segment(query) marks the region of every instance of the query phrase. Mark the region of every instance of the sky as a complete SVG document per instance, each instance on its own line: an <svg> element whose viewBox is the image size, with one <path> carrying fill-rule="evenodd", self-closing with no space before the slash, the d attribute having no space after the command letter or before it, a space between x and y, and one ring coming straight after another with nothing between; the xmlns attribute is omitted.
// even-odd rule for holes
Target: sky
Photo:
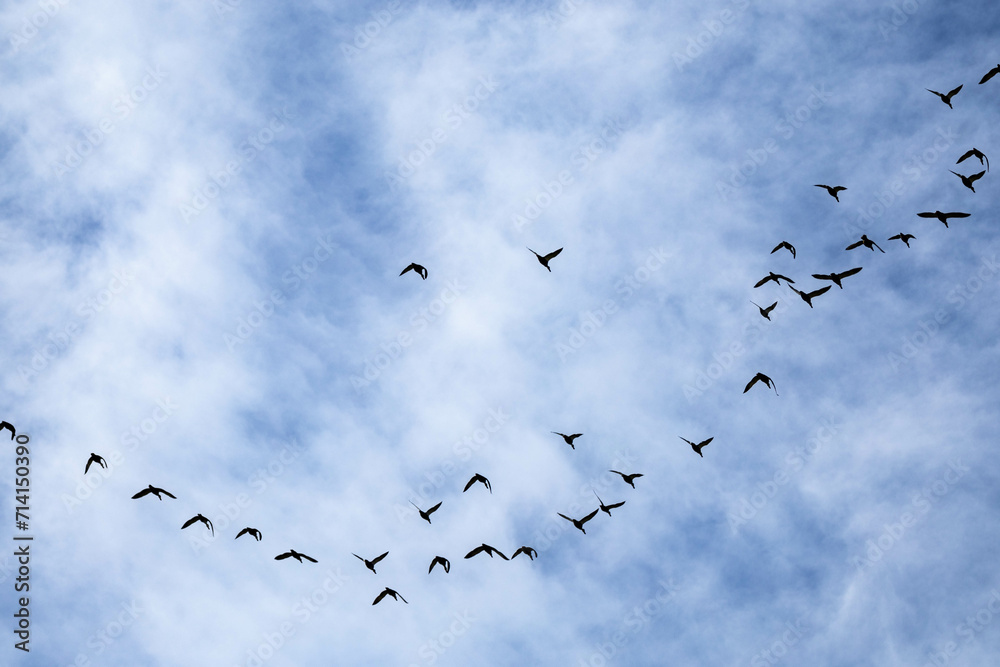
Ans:
<svg viewBox="0 0 1000 667"><path fill-rule="evenodd" d="M262 3L238 0L144 3L13 0L0 6L0 408L17 433L2 458L2 664L51 666L656 665L996 666L1000 652L1000 464L995 456L999 398L997 176L988 172L969 189L957 178L987 169L965 151L976 148L1000 165L1000 79L978 83L1000 60L1000 17L993 2L870 1L414 1ZM783 282L753 286L772 270L806 293L832 283L812 276L863 268L807 304ZM524 545L535 558L463 557L484 542L508 556ZM620 506L576 529L570 522L598 509L599 500ZM946 226L917 212L969 212ZM176 496L131 498L152 483ZM293 548L318 562L274 559ZM450 571L426 571L436 555L450 560ZM28 501L16 500L15 479L28 479ZM371 601L388 586L406 600ZM885 250L848 247L865 235ZM713 441L698 455L681 439ZM843 185L838 201L814 184ZM948 107L935 95L963 85ZM360 561L388 552L373 573ZM562 249L546 269L534 256ZM743 388L760 371L774 383ZM639 474L633 488L610 470ZM582 434L571 448L555 433ZM462 490L477 472L491 481ZM429 524L417 514L440 502ZM15 633L27 613L27 643ZM29 575L18 573L26 543Z"/></svg>

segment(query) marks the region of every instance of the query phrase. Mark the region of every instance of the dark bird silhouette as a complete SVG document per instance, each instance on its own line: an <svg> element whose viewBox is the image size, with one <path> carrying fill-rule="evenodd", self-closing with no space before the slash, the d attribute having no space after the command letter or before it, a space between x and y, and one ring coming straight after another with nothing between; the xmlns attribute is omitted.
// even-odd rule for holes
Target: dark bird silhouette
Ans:
<svg viewBox="0 0 1000 667"><path fill-rule="evenodd" d="M856 267L840 273L822 274L812 274L812 277L822 280L830 280L839 287L843 289L841 281L842 279L859 273L863 267Z"/></svg>
<svg viewBox="0 0 1000 667"><path fill-rule="evenodd" d="M796 251L794 247L788 241L783 241L773 248L770 254L773 254L779 250L785 248L789 250L794 260L796 255Z"/></svg>
<svg viewBox="0 0 1000 667"><path fill-rule="evenodd" d="M749 301L759 309L761 315L766 319L770 321L770 312L777 306L778 302L776 301L772 304L766 308L764 308L752 301Z"/></svg>
<svg viewBox="0 0 1000 667"><path fill-rule="evenodd" d="M621 472L614 470L609 470L609 472L615 473L621 476L624 481L630 485L634 490L635 486L633 480L644 475L640 473L631 474L627 475Z"/></svg>
<svg viewBox="0 0 1000 667"><path fill-rule="evenodd" d="M968 176L965 176L956 172L949 170L950 171L961 179L963 185L975 193L973 183L981 178L986 174L985 170Z"/></svg>
<svg viewBox="0 0 1000 667"><path fill-rule="evenodd" d="M981 165L985 164L988 172L989 168L989 162L987 157L982 152L975 148L972 148L961 156L957 161L956 164L960 164L969 157L975 157L979 159Z"/></svg>
<svg viewBox="0 0 1000 667"><path fill-rule="evenodd" d="M388 595L398 601L401 600L405 603L409 603L396 591L387 587L375 598L372 604L373 606L379 603L382 599Z"/></svg>
<svg viewBox="0 0 1000 667"><path fill-rule="evenodd" d="M548 270L551 272L548 262L559 254L564 248L561 248L548 254L544 256L540 255L534 251L528 248L537 258L540 263Z"/></svg>
<svg viewBox="0 0 1000 667"><path fill-rule="evenodd" d="M864 234L862 234L861 239L858 241L847 246L844 250L850 250L858 247L863 246L873 251L877 247L882 253L886 252Z"/></svg>
<svg viewBox="0 0 1000 667"><path fill-rule="evenodd" d="M366 567L374 573L378 574L375 569L375 565L377 564L388 555L389 552L385 552L372 560L368 560L356 554L352 554L358 559L363 561Z"/></svg>
<svg viewBox="0 0 1000 667"><path fill-rule="evenodd" d="M182 525L182 529L185 529L190 526L196 522L202 522L206 527L210 528L210 529L214 537L214 528L210 520L199 513L187 521Z"/></svg>
<svg viewBox="0 0 1000 667"><path fill-rule="evenodd" d="M768 376L762 373L758 372L748 383L745 388L743 394L747 393L753 385L759 381L763 382L768 387L773 389L777 396L776 386ZM828 289L831 287L829 286L823 289Z"/></svg>
<svg viewBox="0 0 1000 667"><path fill-rule="evenodd" d="M760 287L769 281L773 281L780 286L780 280L785 280L789 284L794 283L794 280L780 274L776 274L769 271L769 275L757 282L754 286L755 289Z"/></svg>
<svg viewBox="0 0 1000 667"><path fill-rule="evenodd" d="M482 483L492 494L491 486L489 480L477 472L469 481L464 487L463 492L466 492L474 483L478 482Z"/></svg>
<svg viewBox="0 0 1000 667"><path fill-rule="evenodd" d="M794 291L813 309L812 299L828 291L832 287L828 285L812 292L807 293L800 291L793 287L788 286Z"/></svg>
<svg viewBox="0 0 1000 667"><path fill-rule="evenodd" d="M402 276L407 272L412 270L419 274L423 280L427 280L427 269L421 265L415 263L411 263L398 275Z"/></svg>
<svg viewBox="0 0 1000 667"><path fill-rule="evenodd" d="M442 505L441 501L426 511L422 510L411 501L411 502L418 511L419 515L430 524L431 523L430 516L435 511Z"/></svg>
<svg viewBox="0 0 1000 667"><path fill-rule="evenodd" d="M683 440L690 445L695 452L700 456L703 457L701 449L710 443L714 438L714 436L707 439L701 442L696 444L688 439L678 436Z"/></svg>
<svg viewBox="0 0 1000 667"><path fill-rule="evenodd" d="M905 243L908 248L910 247L909 240L915 238L913 234L899 233L891 237L887 240L900 240Z"/></svg>
<svg viewBox="0 0 1000 667"><path fill-rule="evenodd" d="M471 558L480 553L487 553L492 558L494 554L498 555L504 560L510 560L503 553L489 545L484 543L469 552L464 558L467 559Z"/></svg>
<svg viewBox="0 0 1000 667"><path fill-rule="evenodd" d="M819 184L816 184L815 187L825 188L829 194L833 197L839 202L839 192L846 190L847 188L843 186L831 186Z"/></svg>
<svg viewBox="0 0 1000 667"><path fill-rule="evenodd" d="M302 563L304 559L314 563L318 562L317 560L307 555L297 552L293 549L288 551L275 557L275 560L282 560L286 559L290 557L295 559Z"/></svg>
<svg viewBox="0 0 1000 667"><path fill-rule="evenodd" d="M612 515L610 510L616 508L620 507L624 505L626 501L623 501L609 505L605 505L596 492L594 491L595 495L599 501L600 504L599 509L604 512L610 516Z"/></svg>
<svg viewBox="0 0 1000 667"><path fill-rule="evenodd" d="M14 441L16 435L15 428L12 424L6 421L0 421L0 432L4 429L10 430L11 436L11 440Z"/></svg>
<svg viewBox="0 0 1000 667"><path fill-rule="evenodd" d="M442 556L435 556L430 565L428 572L430 574L434 567L436 565L440 564L446 573L450 573L450 561Z"/></svg>
<svg viewBox="0 0 1000 667"><path fill-rule="evenodd" d="M948 220L952 218L965 218L970 217L971 214L962 212L950 212L946 213L939 211L933 212L925 212L917 213L918 217L927 218L933 218L938 220L948 227Z"/></svg>
<svg viewBox="0 0 1000 667"><path fill-rule="evenodd" d="M85 475L89 470L90 466L94 463L98 463L101 467L106 469L107 467L106 463L104 458L92 452L87 462L85 468Z"/></svg>
<svg viewBox="0 0 1000 667"><path fill-rule="evenodd" d="M584 434L579 433L570 435L568 435L556 432L551 432L561 436L564 440L571 448L575 449L574 440Z"/></svg>
<svg viewBox="0 0 1000 667"><path fill-rule="evenodd" d="M161 493L171 498L176 499L176 496L160 488L150 485L145 489L144 489L132 496L133 499L137 499L152 493L160 500L162 501Z"/></svg>
<svg viewBox="0 0 1000 667"><path fill-rule="evenodd" d="M598 508L593 511L579 520L571 518L558 512L559 516L569 521L578 529L585 534L584 524L596 516L596 515L601 510Z"/></svg>
<svg viewBox="0 0 1000 667"><path fill-rule="evenodd" d="M516 556L523 553L529 557L529 559L533 561L535 557L537 557L537 552L534 548L527 546L521 546L515 551L511 557L511 559L516 558Z"/></svg>
<svg viewBox="0 0 1000 667"><path fill-rule="evenodd" d="M244 534L248 534L255 538L258 542L262 540L262 534L257 528L246 527L240 530L234 539L237 539Z"/></svg>
<svg viewBox="0 0 1000 667"><path fill-rule="evenodd" d="M962 89L963 85L959 85L958 87L952 90L948 93L946 95L929 89L925 89L936 95L946 104L953 109L951 102L952 97L958 93Z"/></svg>
<svg viewBox="0 0 1000 667"><path fill-rule="evenodd" d="M987 82L997 74L1000 73L1000 63L998 65L985 74L980 81L979 86Z"/></svg>

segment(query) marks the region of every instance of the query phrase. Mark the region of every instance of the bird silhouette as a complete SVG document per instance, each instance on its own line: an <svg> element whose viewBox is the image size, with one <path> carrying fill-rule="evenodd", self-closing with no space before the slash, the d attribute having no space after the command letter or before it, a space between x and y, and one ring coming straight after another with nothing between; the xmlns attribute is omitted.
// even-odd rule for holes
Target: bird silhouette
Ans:
<svg viewBox="0 0 1000 667"><path fill-rule="evenodd" d="M596 515L600 510L600 507L582 518L577 520L569 517L560 513L557 513L559 516L569 521L578 529L585 534L584 524L596 516Z"/></svg>
<svg viewBox="0 0 1000 667"><path fill-rule="evenodd" d="M951 102L952 97L958 93L962 89L963 85L959 85L958 87L952 90L948 93L946 95L929 89L925 89L936 95L946 104L953 109Z"/></svg>
<svg viewBox="0 0 1000 667"><path fill-rule="evenodd" d="M430 516L435 511L442 505L441 501L426 511L420 510L420 508L411 501L411 502L418 511L420 517L426 520L429 524L431 523Z"/></svg>
<svg viewBox="0 0 1000 667"><path fill-rule="evenodd" d="M859 273L863 267L856 267L840 273L822 274L812 274L812 277L822 280L830 280L839 287L843 289L841 281L844 278Z"/></svg>
<svg viewBox="0 0 1000 667"><path fill-rule="evenodd" d="M748 383L745 388L743 394L747 393L753 385L759 381L763 382L768 387L773 389L777 396L776 386L768 376L762 373L758 372ZM831 287L829 286L823 289L828 289Z"/></svg>
<svg viewBox="0 0 1000 667"><path fill-rule="evenodd" d="M12 424L6 421L0 421L0 432L4 429L10 430L11 436L11 441L13 441L16 435L15 428Z"/></svg>
<svg viewBox="0 0 1000 667"><path fill-rule="evenodd" d="M187 521L182 525L182 529L185 529L190 526L196 522L202 522L206 527L210 528L210 529L214 537L214 528L210 520L199 513Z"/></svg>
<svg viewBox="0 0 1000 667"><path fill-rule="evenodd" d="M423 281L427 279L427 269L421 265L415 263L411 263L398 275L402 276L407 272L412 270L422 277Z"/></svg>
<svg viewBox="0 0 1000 667"><path fill-rule="evenodd" d="M962 175L949 169L949 171L959 177L962 181L963 185L975 193L973 183L981 178L986 174L985 170L968 176Z"/></svg>
<svg viewBox="0 0 1000 667"><path fill-rule="evenodd" d="M688 439L678 436L683 440L690 445L695 452L700 456L703 457L701 449L710 443L714 438L714 436L707 439L701 442L696 444Z"/></svg>
<svg viewBox="0 0 1000 667"><path fill-rule="evenodd" d="M491 486L489 480L477 472L469 481L464 487L463 492L466 492L474 483L478 482L482 483L492 494Z"/></svg>
<svg viewBox="0 0 1000 667"><path fill-rule="evenodd" d="M1000 73L1000 63L998 65L985 74L980 81L979 86L987 82L997 74Z"/></svg>
<svg viewBox="0 0 1000 667"><path fill-rule="evenodd" d="M794 283L794 280L780 274L776 274L769 271L769 275L757 282L754 286L755 289L760 287L769 281L773 281L780 286L780 280L785 280L789 284Z"/></svg>
<svg viewBox="0 0 1000 667"><path fill-rule="evenodd" d="M389 552L386 552L371 560L368 560L356 554L352 554L358 559L363 561L366 567L374 573L378 574L375 569L375 565L377 564L388 555Z"/></svg>
<svg viewBox="0 0 1000 667"><path fill-rule="evenodd" d="M372 604L373 606L379 603L382 599L388 595L398 601L401 600L405 603L409 603L396 591L387 587L381 592L380 592L373 602Z"/></svg>
<svg viewBox="0 0 1000 667"><path fill-rule="evenodd" d="M950 212L946 213L939 211L933 212L925 212L917 213L918 217L927 218L933 218L938 220L948 227L948 220L952 218L965 218L970 217L971 214L962 212Z"/></svg>
<svg viewBox="0 0 1000 667"><path fill-rule="evenodd" d="M147 488L140 491L131 497L134 499L138 499L152 493L160 500L162 501L161 493L169 497L176 499L176 496L160 488L149 485Z"/></svg>
<svg viewBox="0 0 1000 667"><path fill-rule="evenodd" d="M817 296L821 295L831 289L830 284L824 287L808 293L803 292L793 287L788 286L794 291L813 309L812 299Z"/></svg>
<svg viewBox="0 0 1000 667"><path fill-rule="evenodd" d="M975 157L979 159L981 165L985 164L988 172L989 168L989 162L987 157L982 152L975 148L972 148L961 156L957 161L956 164L960 164L969 157Z"/></svg>
<svg viewBox="0 0 1000 667"><path fill-rule="evenodd" d="M615 473L621 476L624 481L630 485L634 490L635 486L633 480L644 475L640 473L630 474L627 475L621 472L614 470L609 470L609 472Z"/></svg>
<svg viewBox="0 0 1000 667"><path fill-rule="evenodd" d="M862 234L861 239L856 242L851 244L844 249L846 250L850 250L858 247L863 246L873 251L877 247L882 253L886 252L880 248L875 242L870 239L864 234Z"/></svg>
<svg viewBox="0 0 1000 667"><path fill-rule="evenodd" d="M545 268L551 272L551 268L549 267L548 262L559 254L564 248L561 248L548 254L544 256L540 255L531 249L527 248L537 257L538 260Z"/></svg>
<svg viewBox="0 0 1000 667"><path fill-rule="evenodd" d="M778 302L776 301L772 304L766 308L764 308L752 301L749 301L759 309L761 315L766 319L770 321L770 312L777 306Z"/></svg>
<svg viewBox="0 0 1000 667"><path fill-rule="evenodd" d="M428 572L430 574L434 567L436 565L440 564L446 573L450 573L450 561L442 556L435 556L430 565Z"/></svg>
<svg viewBox="0 0 1000 667"><path fill-rule="evenodd" d="M847 188L843 186L833 186L818 184L816 184L815 187L825 188L829 194L833 197L839 202L839 192L846 190Z"/></svg>
<svg viewBox="0 0 1000 667"><path fill-rule="evenodd" d="M537 552L534 548L527 546L521 546L515 551L511 557L512 560L518 556L518 555L523 553L529 557L529 560L533 561L535 557L537 557Z"/></svg>
<svg viewBox="0 0 1000 667"><path fill-rule="evenodd" d="M779 250L785 248L789 250L794 260L796 255L796 251L794 247L788 241L783 241L773 248L770 254L773 254Z"/></svg>
<svg viewBox="0 0 1000 667"><path fill-rule="evenodd" d="M494 554L498 555L504 560L510 560L503 553L491 546L484 543L469 552L464 558L467 559L471 558L480 553L486 553L492 558Z"/></svg>
<svg viewBox="0 0 1000 667"><path fill-rule="evenodd" d="M612 515L610 510L616 508L620 507L624 505L626 501L623 501L609 505L605 505L597 493L594 491L595 495L599 501L600 504L599 509L604 512L610 516Z"/></svg>
<svg viewBox="0 0 1000 667"><path fill-rule="evenodd" d="M909 240L915 238L914 235L901 232L893 236L889 237L888 241L889 240L901 240L909 249Z"/></svg>
<svg viewBox="0 0 1000 667"><path fill-rule="evenodd" d="M298 552L292 549L287 552L281 554L275 557L275 560L283 560L290 557L295 559L302 564L304 559L314 563L318 562L317 560L307 555Z"/></svg>
<svg viewBox="0 0 1000 667"><path fill-rule="evenodd" d="M582 433L568 435L557 432L551 432L561 436L564 440L571 448L575 449L574 440L579 437L583 435Z"/></svg>
<svg viewBox="0 0 1000 667"><path fill-rule="evenodd" d="M237 539L243 535L248 534L255 538L258 542L262 540L262 534L258 529L249 527L245 527L239 531L234 539Z"/></svg>
<svg viewBox="0 0 1000 667"><path fill-rule="evenodd" d="M106 469L107 467L106 463L104 458L92 452L85 466L85 475L89 470L90 466L94 463L98 463L101 467Z"/></svg>

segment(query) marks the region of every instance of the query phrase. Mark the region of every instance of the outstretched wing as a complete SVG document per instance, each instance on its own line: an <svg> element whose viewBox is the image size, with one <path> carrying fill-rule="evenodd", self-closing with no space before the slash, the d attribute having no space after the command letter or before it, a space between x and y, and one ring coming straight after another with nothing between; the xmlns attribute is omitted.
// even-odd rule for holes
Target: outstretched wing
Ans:
<svg viewBox="0 0 1000 667"><path fill-rule="evenodd" d="M440 502L435 505L427 510L425 513L429 515L437 510L441 506L442 502Z"/></svg>
<svg viewBox="0 0 1000 667"><path fill-rule="evenodd" d="M773 278L769 275L757 282L754 286L754 288L757 288L761 286Z"/></svg>
<svg viewBox="0 0 1000 667"><path fill-rule="evenodd" d="M199 520L199 516L195 516L188 520L182 525L182 529L184 529L190 526Z"/></svg>
<svg viewBox="0 0 1000 667"><path fill-rule="evenodd" d="M176 496L175 496L169 492L163 489L159 489L160 492L167 496L171 498L176 499Z"/></svg>
<svg viewBox="0 0 1000 667"><path fill-rule="evenodd" d="M812 277L817 279L826 280L833 280L833 276L832 275L824 274L812 274Z"/></svg>
<svg viewBox="0 0 1000 667"><path fill-rule="evenodd" d="M984 176L986 172L985 173L985 170L978 173L968 176L969 183L970 182L974 182L978 180Z"/></svg>
<svg viewBox="0 0 1000 667"><path fill-rule="evenodd" d="M560 254L563 249L563 247L544 256L543 258L546 262L550 260Z"/></svg>
<svg viewBox="0 0 1000 667"><path fill-rule="evenodd" d="M389 552L386 552L372 560L372 564L375 565L387 556Z"/></svg>
<svg viewBox="0 0 1000 667"><path fill-rule="evenodd" d="M918 217L927 218L935 218L937 217L936 213L932 212L919 212L921 213L917 213Z"/></svg>
<svg viewBox="0 0 1000 667"><path fill-rule="evenodd" d="M863 241L858 241L856 242L851 244L844 249L846 250L850 250L859 247L863 245Z"/></svg>
<svg viewBox="0 0 1000 667"><path fill-rule="evenodd" d="M947 95L949 98L953 96L959 92L963 87L964 84L963 84L950 91Z"/></svg>
<svg viewBox="0 0 1000 667"><path fill-rule="evenodd" d="M485 550L482 545L475 548L468 553L464 558L468 559L473 557L478 554Z"/></svg>
<svg viewBox="0 0 1000 667"><path fill-rule="evenodd" d="M318 563L319 562L315 559L311 557L304 554L300 554L301 557L314 563Z"/></svg>
<svg viewBox="0 0 1000 667"><path fill-rule="evenodd" d="M241 530L240 530L234 539L238 539L241 536L245 534L249 533L250 529L249 528L245 528Z"/></svg>
<svg viewBox="0 0 1000 667"><path fill-rule="evenodd" d="M856 267L849 270L839 273L838 276L841 279L854 275L860 272L863 267Z"/></svg>
<svg viewBox="0 0 1000 667"><path fill-rule="evenodd" d="M757 382L760 380L759 376L756 376L750 380L746 386L743 393L747 393L752 386Z"/></svg>
<svg viewBox="0 0 1000 667"><path fill-rule="evenodd" d="M979 83L980 85L987 82L997 74L1000 73L1000 64L998 66L990 70L987 74L983 76Z"/></svg>
<svg viewBox="0 0 1000 667"><path fill-rule="evenodd" d="M279 555L275 557L275 560L283 560L288 558L292 556L291 552L286 552L284 553Z"/></svg>
<svg viewBox="0 0 1000 667"><path fill-rule="evenodd" d="M373 605L378 604L388 593L388 589L385 589L377 595L372 604Z"/></svg>
<svg viewBox="0 0 1000 667"><path fill-rule="evenodd" d="M809 293L806 296L811 299L826 292L832 288L828 285L824 287Z"/></svg>
<svg viewBox="0 0 1000 667"><path fill-rule="evenodd" d="M560 513L557 513L559 516L571 522L574 522L574 520L567 516Z"/></svg>
<svg viewBox="0 0 1000 667"><path fill-rule="evenodd" d="M399 275L401 276L408 272L412 270L415 270L416 264L412 263L405 268L403 270Z"/></svg>
<svg viewBox="0 0 1000 667"><path fill-rule="evenodd" d="M962 212L950 212L943 214L943 217L950 218L965 218L970 217L971 214Z"/></svg>
<svg viewBox="0 0 1000 667"><path fill-rule="evenodd" d="M0 430L9 429L11 433L11 440L14 441L16 435L15 428L12 424L6 421L0 421Z"/></svg>
<svg viewBox="0 0 1000 667"><path fill-rule="evenodd" d="M626 501L623 501L616 503L605 506L609 509L613 509L624 505Z"/></svg>
<svg viewBox="0 0 1000 667"><path fill-rule="evenodd" d="M714 436L709 438L698 444L699 449L700 448L706 446L713 440L714 440Z"/></svg>
<svg viewBox="0 0 1000 667"><path fill-rule="evenodd" d="M149 494L152 491L147 487L148 488L144 489L132 496L133 499L137 499Z"/></svg>
<svg viewBox="0 0 1000 667"><path fill-rule="evenodd" d="M465 486L462 492L466 492L477 480L477 476L473 476Z"/></svg>
<svg viewBox="0 0 1000 667"><path fill-rule="evenodd" d="M595 517L599 511L599 507L584 517L580 521L580 525L584 524Z"/></svg>

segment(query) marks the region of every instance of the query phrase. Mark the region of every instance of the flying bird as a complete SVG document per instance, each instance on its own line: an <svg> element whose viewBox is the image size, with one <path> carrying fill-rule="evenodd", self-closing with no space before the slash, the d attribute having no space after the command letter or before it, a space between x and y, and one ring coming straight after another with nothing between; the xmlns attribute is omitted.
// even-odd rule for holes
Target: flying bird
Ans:
<svg viewBox="0 0 1000 667"><path fill-rule="evenodd" d="M102 468L107 468L107 466L104 458L92 452L87 462L85 468L85 475L89 470L90 466L94 463L98 463Z"/></svg>
<svg viewBox="0 0 1000 667"><path fill-rule="evenodd" d="M548 262L559 254L564 248L561 248L548 254L544 256L540 255L534 251L528 248L537 258L540 263L548 270L551 272Z"/></svg>
<svg viewBox="0 0 1000 667"><path fill-rule="evenodd" d="M14 441L16 435L15 428L12 424L6 421L0 421L0 432L4 429L10 430L11 436L11 440Z"/></svg>
<svg viewBox="0 0 1000 667"><path fill-rule="evenodd" d="M754 288L758 288L768 282L773 280L776 284L780 285L780 280L785 280L789 284L794 283L794 280L780 274L776 274L769 271L769 275L757 282L754 286Z"/></svg>
<svg viewBox="0 0 1000 667"><path fill-rule="evenodd" d="M776 387L772 380L765 374L758 372L749 382L746 386L743 393L747 393L753 385L759 381L763 382L768 387L773 389L777 395ZM827 286L824 290L829 289L831 286Z"/></svg>
<svg viewBox="0 0 1000 667"><path fill-rule="evenodd" d="M411 502L418 511L420 517L426 520L430 525L431 521L430 519L430 515L434 512L442 505L441 501L426 511L422 510L411 501Z"/></svg>
<svg viewBox="0 0 1000 667"><path fill-rule="evenodd" d="M527 546L521 546L515 551L511 557L511 559L516 558L516 556L523 553L529 557L529 559L533 561L535 557L537 557L537 552L534 548Z"/></svg>
<svg viewBox="0 0 1000 667"><path fill-rule="evenodd" d="M714 438L714 436L707 439L697 444L683 437L678 436L683 440L690 445L695 452L700 456L703 457L701 450L704 446L708 445Z"/></svg>
<svg viewBox="0 0 1000 667"><path fill-rule="evenodd" d="M381 601L387 595L392 597L398 601L401 600L405 603L409 603L398 592L390 588L386 587L375 599L372 604L373 606Z"/></svg>
<svg viewBox="0 0 1000 667"><path fill-rule="evenodd" d="M202 522L205 526L210 528L210 529L214 537L214 528L210 520L199 513L187 521L182 525L182 529L185 529L190 526L196 522Z"/></svg>
<svg viewBox="0 0 1000 667"><path fill-rule="evenodd" d="M948 170L960 178L964 186L970 189L975 194L973 183L981 178L986 174L985 170L968 176L965 176L956 172Z"/></svg>
<svg viewBox="0 0 1000 667"><path fill-rule="evenodd" d="M766 319L770 321L770 312L777 306L778 302L776 301L772 304L766 308L763 308L754 302L749 301L759 309L761 315Z"/></svg>
<svg viewBox="0 0 1000 667"><path fill-rule="evenodd" d="M812 292L807 293L800 291L793 287L788 286L794 291L813 309L812 299L828 291L832 287L828 285Z"/></svg>
<svg viewBox="0 0 1000 667"><path fill-rule="evenodd" d="M908 248L910 247L909 240L915 238L913 234L899 233L891 237L887 240L900 240L905 243Z"/></svg>
<svg viewBox="0 0 1000 667"><path fill-rule="evenodd" d="M131 497L134 499L138 499L152 493L160 500L162 501L162 494L175 499L177 497L163 489L148 485L148 487L140 491Z"/></svg>
<svg viewBox="0 0 1000 667"><path fill-rule="evenodd" d="M975 157L979 159L981 165L985 164L988 172L989 168L989 162L987 157L982 152L975 148L972 148L964 154L957 160L956 164L960 164L969 157Z"/></svg>
<svg viewBox="0 0 1000 667"><path fill-rule="evenodd" d="M627 475L621 472L614 470L609 470L609 472L615 473L621 476L624 481L630 485L634 490L634 479L635 479L644 475L640 473L631 474Z"/></svg>
<svg viewBox="0 0 1000 667"><path fill-rule="evenodd" d="M387 556L389 552L385 552L372 560L368 560L356 554L352 554L357 558L363 561L366 567L374 573L378 574L375 569L375 565L379 563L383 559Z"/></svg>
<svg viewBox="0 0 1000 667"><path fill-rule="evenodd" d="M257 541L261 541L262 537L261 533L257 528L246 527L239 531L239 532L234 539L237 539L244 534L248 534L255 538Z"/></svg>
<svg viewBox="0 0 1000 667"><path fill-rule="evenodd" d="M617 508L623 506L626 501L623 501L606 506L594 490L595 495L599 501L600 505L599 509L604 512L611 516L611 509Z"/></svg>
<svg viewBox="0 0 1000 667"><path fill-rule="evenodd" d="M412 270L421 276L423 280L427 280L427 269L421 265L414 263L410 263L399 275L401 276L408 272Z"/></svg>
<svg viewBox="0 0 1000 667"><path fill-rule="evenodd" d="M450 573L450 561L442 556L435 556L430 565L428 572L430 574L434 567L436 565L440 564L446 573Z"/></svg>
<svg viewBox="0 0 1000 667"><path fill-rule="evenodd" d="M504 560L510 560L503 553L489 545L484 543L469 552L464 558L467 559L471 558L480 553L487 553L492 558L494 554L498 555Z"/></svg>
<svg viewBox="0 0 1000 667"><path fill-rule="evenodd" d="M850 250L858 247L863 246L873 251L877 247L882 253L886 252L880 248L875 242L870 239L864 234L862 234L861 239L856 242L851 244L844 249L846 250Z"/></svg>
<svg viewBox="0 0 1000 667"><path fill-rule="evenodd" d="M570 435L568 435L556 432L551 432L561 436L564 440L571 448L575 449L574 440L584 434L579 433Z"/></svg>
<svg viewBox="0 0 1000 667"><path fill-rule="evenodd" d="M569 521L578 529L585 534L584 524L596 516L596 515L600 510L600 507L589 514L580 519L573 519L565 515L558 513L559 516Z"/></svg>
<svg viewBox="0 0 1000 667"><path fill-rule="evenodd" d="M833 197L839 202L839 192L846 190L847 188L843 186L832 186L832 187L828 185L816 184L815 187L825 188L829 194Z"/></svg>
<svg viewBox="0 0 1000 667"><path fill-rule="evenodd" d="M1000 73L1000 63L998 65L985 74L980 81L979 86L985 83L995 76L996 74Z"/></svg>
<svg viewBox="0 0 1000 667"><path fill-rule="evenodd" d="M822 280L830 280L839 287L843 289L841 281L844 278L859 273L863 267L856 267L840 273L822 274L812 274L812 277Z"/></svg>
<svg viewBox="0 0 1000 667"><path fill-rule="evenodd" d="M482 483L492 494L491 486L489 480L477 472L469 481L464 487L463 492L466 492L474 483L478 482Z"/></svg>
<svg viewBox="0 0 1000 667"><path fill-rule="evenodd" d="M286 559L290 557L294 558L301 563L303 562L303 558L311 562L315 563L319 562L317 560L307 555L297 552L293 549L288 551L275 557L275 560L282 560Z"/></svg>
<svg viewBox="0 0 1000 667"><path fill-rule="evenodd" d="M773 254L779 250L785 248L789 250L794 260L796 255L796 251L794 247L788 241L783 241L773 248L770 254Z"/></svg>
<svg viewBox="0 0 1000 667"><path fill-rule="evenodd" d="M951 218L965 218L970 217L971 214L962 212L954 212L944 213L940 211L936 211L934 212L925 212L917 213L918 217L927 218L934 218L938 220L948 227L948 220Z"/></svg>
<svg viewBox="0 0 1000 667"><path fill-rule="evenodd" d="M945 95L935 91L929 89L925 89L932 93L936 95L946 104L953 109L951 102L952 97L958 93L962 89L963 85L959 85L959 86L951 91Z"/></svg>

